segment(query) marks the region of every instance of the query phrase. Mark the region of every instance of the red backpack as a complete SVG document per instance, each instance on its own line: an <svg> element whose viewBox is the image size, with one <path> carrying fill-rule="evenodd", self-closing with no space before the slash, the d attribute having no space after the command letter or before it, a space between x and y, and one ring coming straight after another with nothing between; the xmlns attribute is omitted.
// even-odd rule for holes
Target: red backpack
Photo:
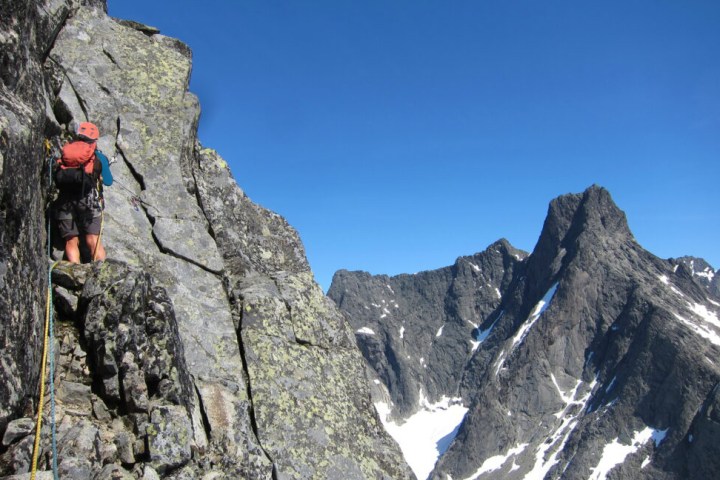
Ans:
<svg viewBox="0 0 720 480"><path fill-rule="evenodd" d="M82 141L77 141L64 145L62 149L62 156L57 161L58 169L55 175L55 182L61 190L77 189L79 193L85 193L94 187L97 177L95 173L97 160L95 153L96 147L95 143L89 143Z"/></svg>

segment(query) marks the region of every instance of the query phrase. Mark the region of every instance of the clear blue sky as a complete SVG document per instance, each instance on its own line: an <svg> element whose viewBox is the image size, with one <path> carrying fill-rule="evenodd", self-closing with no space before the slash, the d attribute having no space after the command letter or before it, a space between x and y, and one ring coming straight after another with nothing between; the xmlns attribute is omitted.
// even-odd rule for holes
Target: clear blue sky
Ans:
<svg viewBox="0 0 720 480"><path fill-rule="evenodd" d="M519 249L532 250L540 233L549 201L560 194L580 192L592 184L604 185L627 214L632 231L643 247L663 258L694 254L720 268L720 5L719 1L615 0L598 2L477 0L458 1L386 0L241 1L109 0L109 14L157 26L164 34L182 39L195 52L191 90L199 96L203 110L199 135L203 145L216 149L227 160L238 183L254 201L286 217L300 233L317 280L326 290L335 271L342 268L388 274L409 273L450 265L458 256L476 253L503 236Z"/></svg>

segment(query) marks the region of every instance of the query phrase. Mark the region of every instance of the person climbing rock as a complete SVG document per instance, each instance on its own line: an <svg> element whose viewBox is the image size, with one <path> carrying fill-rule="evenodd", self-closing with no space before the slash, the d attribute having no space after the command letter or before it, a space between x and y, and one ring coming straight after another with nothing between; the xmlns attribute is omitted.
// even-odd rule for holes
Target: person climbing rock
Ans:
<svg viewBox="0 0 720 480"><path fill-rule="evenodd" d="M68 261L79 264L81 260L80 247L80 236L82 235L92 261L106 259L106 252L101 242L102 218L104 206L102 191L103 186L112 186L113 180L107 157L96 147L99 136L99 128L91 122L84 122L79 125L75 140L63 146L61 157L56 161L54 179L60 193L55 204L56 219L59 231L65 243L65 256Z"/></svg>

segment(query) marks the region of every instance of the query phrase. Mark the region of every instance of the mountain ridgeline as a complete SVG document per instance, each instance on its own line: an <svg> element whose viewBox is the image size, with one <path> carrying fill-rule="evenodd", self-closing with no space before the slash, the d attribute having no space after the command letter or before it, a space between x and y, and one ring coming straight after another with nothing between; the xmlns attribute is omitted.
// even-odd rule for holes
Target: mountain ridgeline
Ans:
<svg viewBox="0 0 720 480"><path fill-rule="evenodd" d="M552 201L537 246L529 256L501 240L472 257L462 257L451 267L414 275L374 276L361 272L338 271L328 293L353 324L358 342L378 386L374 390L376 402L393 402L389 420L399 422L445 398L453 398L469 409L453 441L439 459L430 479L715 479L720 475L720 306L715 270L700 258L660 259L643 249L634 239L624 215L604 189L594 186L582 193L565 195Z"/></svg>
<svg viewBox="0 0 720 480"><path fill-rule="evenodd" d="M150 26L109 17L105 0L0 0L0 318L0 478L27 478L31 468L44 336L46 289L52 289L54 310L53 399L46 398L39 448L39 478L52 478L54 429L59 478L118 479L414 479L397 443L387 434L373 403L390 405L387 421L399 423L433 405L462 404L468 413L429 476L434 479L682 479L717 479L720 469L720 280L711 266L699 258L659 259L636 244L623 213L600 186L553 200L537 246L530 255L502 240L444 269L394 277L339 271L326 297L315 282L298 234L282 217L252 202L237 184L224 160L196 138L201 105L188 89L192 60L191 48ZM106 190L103 238L109 260L80 267L62 263L49 274L49 262L62 256L56 231L47 228L54 193L47 167L60 146L83 120L100 126L99 147L111 160L115 184Z"/></svg>
<svg viewBox="0 0 720 480"><path fill-rule="evenodd" d="M362 359L347 322L315 282L298 235L283 218L253 203L236 184L224 160L197 140L200 104L188 88L192 61L189 47L152 27L110 17L102 0L0 0L0 365L0 478L30 472L42 356L45 291L51 282L55 308L54 401L47 397L39 454L40 478L52 478L51 411L54 407L59 478L88 479L240 479L409 479L414 477L396 445L383 428L374 409ZM45 230L53 192L48 170L53 154L83 120L100 126L99 148L111 159L115 183L106 190L103 238L109 260L90 266L59 265L48 279L48 242L57 245L57 232ZM53 249L50 255L59 258L63 252Z"/></svg>

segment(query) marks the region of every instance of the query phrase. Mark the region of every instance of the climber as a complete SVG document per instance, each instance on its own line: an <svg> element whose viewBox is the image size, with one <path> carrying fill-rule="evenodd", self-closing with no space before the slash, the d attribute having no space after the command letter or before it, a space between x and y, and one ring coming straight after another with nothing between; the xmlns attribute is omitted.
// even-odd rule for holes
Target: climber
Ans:
<svg viewBox="0 0 720 480"><path fill-rule="evenodd" d="M65 243L65 256L68 261L80 264L80 235L84 234L84 240L93 261L106 259L106 253L100 239L104 204L102 193L102 185L109 186L114 182L107 157L98 149L96 143L99 137L98 126L88 122L83 122L78 127L76 140L63 146L61 158L56 160L54 177L59 193L55 206L58 228Z"/></svg>

